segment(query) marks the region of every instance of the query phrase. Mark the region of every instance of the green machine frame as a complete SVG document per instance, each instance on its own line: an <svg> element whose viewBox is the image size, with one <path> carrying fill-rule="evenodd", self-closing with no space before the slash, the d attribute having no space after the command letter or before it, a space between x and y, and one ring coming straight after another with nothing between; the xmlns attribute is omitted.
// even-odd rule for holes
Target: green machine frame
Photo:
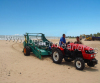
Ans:
<svg viewBox="0 0 100 83"><path fill-rule="evenodd" d="M23 43L24 49L26 46L29 46L30 47L30 52L33 52L33 54L35 54L38 58L41 59L41 56L47 56L47 55L51 55L52 53L50 47L52 43L46 39L44 34L41 33L26 33L26 34L24 34L25 40ZM31 37L35 37L37 40L33 40L29 38L31 36ZM39 45L39 43L45 43L43 45ZM39 36L41 38L41 40L38 39ZM45 45L44 45L45 44Z"/></svg>

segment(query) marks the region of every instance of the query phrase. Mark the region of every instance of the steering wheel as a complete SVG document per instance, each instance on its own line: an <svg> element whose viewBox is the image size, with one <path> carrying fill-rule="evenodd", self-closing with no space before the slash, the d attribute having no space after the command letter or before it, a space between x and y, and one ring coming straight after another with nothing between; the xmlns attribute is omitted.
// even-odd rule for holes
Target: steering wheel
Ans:
<svg viewBox="0 0 100 83"><path fill-rule="evenodd" d="M67 44L70 44L70 41L68 41Z"/></svg>

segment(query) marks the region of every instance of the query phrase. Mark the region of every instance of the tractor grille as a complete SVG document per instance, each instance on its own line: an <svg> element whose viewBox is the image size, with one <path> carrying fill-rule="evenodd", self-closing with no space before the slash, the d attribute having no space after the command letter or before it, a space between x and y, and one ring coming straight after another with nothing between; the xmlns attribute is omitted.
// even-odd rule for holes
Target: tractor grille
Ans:
<svg viewBox="0 0 100 83"><path fill-rule="evenodd" d="M84 51L88 54L92 54L95 53L94 50L86 50Z"/></svg>

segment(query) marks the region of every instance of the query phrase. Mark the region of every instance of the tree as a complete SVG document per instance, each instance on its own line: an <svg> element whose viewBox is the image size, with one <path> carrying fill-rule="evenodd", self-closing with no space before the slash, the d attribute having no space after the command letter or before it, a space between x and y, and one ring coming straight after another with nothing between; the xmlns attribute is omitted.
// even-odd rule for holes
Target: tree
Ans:
<svg viewBox="0 0 100 83"><path fill-rule="evenodd" d="M71 36L68 37L71 38Z"/></svg>
<svg viewBox="0 0 100 83"><path fill-rule="evenodd" d="M97 34L97 37L99 37L100 35L99 31Z"/></svg>
<svg viewBox="0 0 100 83"><path fill-rule="evenodd" d="M92 34L89 35L92 37Z"/></svg>
<svg viewBox="0 0 100 83"><path fill-rule="evenodd" d="M97 34L92 34L96 37L97 37Z"/></svg>

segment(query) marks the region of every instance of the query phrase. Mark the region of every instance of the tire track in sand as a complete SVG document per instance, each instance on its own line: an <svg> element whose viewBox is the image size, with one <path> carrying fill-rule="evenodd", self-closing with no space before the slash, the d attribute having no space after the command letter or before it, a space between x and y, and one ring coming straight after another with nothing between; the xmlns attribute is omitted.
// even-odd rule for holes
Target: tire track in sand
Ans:
<svg viewBox="0 0 100 83"><path fill-rule="evenodd" d="M22 53L23 49L22 45L18 43L14 43L13 45L12 43L12 48L17 51Z"/></svg>

